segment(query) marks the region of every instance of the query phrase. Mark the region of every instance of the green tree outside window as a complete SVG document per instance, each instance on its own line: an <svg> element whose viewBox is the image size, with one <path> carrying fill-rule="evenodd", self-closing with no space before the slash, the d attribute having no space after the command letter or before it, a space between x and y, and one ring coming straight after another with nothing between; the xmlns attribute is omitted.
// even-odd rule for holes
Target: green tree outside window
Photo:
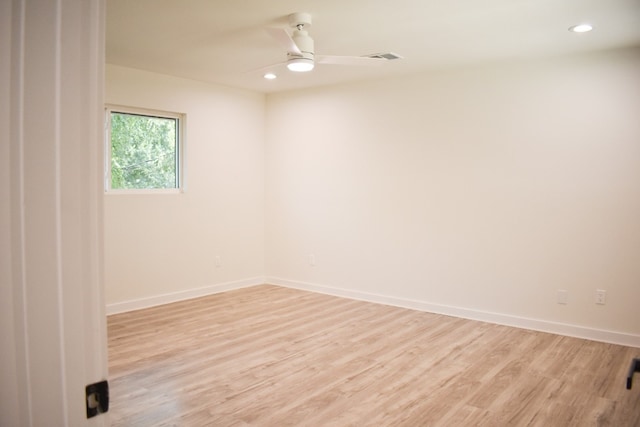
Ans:
<svg viewBox="0 0 640 427"><path fill-rule="evenodd" d="M179 139L178 134L179 123L177 118L160 117L112 111L110 115L111 156L111 189L170 189L179 188L178 169Z"/></svg>

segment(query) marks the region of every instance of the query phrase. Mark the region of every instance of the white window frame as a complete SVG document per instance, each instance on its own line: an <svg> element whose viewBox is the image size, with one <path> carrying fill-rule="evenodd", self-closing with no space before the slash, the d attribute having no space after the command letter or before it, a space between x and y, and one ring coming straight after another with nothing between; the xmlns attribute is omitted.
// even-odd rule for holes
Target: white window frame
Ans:
<svg viewBox="0 0 640 427"><path fill-rule="evenodd" d="M159 110L110 104L105 105L105 157L104 186L106 194L177 194L185 192L186 188L185 171L186 162L185 159L185 144L186 114ZM120 113L154 117L173 119L177 119L177 149L176 176L178 183L176 188L156 189L111 189L111 113Z"/></svg>

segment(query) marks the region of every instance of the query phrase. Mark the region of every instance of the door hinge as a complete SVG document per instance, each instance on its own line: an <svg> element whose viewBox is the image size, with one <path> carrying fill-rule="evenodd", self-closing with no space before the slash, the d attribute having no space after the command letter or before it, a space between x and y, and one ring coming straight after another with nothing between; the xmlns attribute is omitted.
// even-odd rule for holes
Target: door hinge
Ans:
<svg viewBox="0 0 640 427"><path fill-rule="evenodd" d="M91 418L101 413L107 412L109 407L109 388L108 381L104 380L93 384L87 385L85 389L86 395L86 408L87 418Z"/></svg>
<svg viewBox="0 0 640 427"><path fill-rule="evenodd" d="M633 387L632 386L633 377L636 372L640 372L640 358L636 358L634 359L633 359L629 369L629 372L627 378L626 388L629 390Z"/></svg>

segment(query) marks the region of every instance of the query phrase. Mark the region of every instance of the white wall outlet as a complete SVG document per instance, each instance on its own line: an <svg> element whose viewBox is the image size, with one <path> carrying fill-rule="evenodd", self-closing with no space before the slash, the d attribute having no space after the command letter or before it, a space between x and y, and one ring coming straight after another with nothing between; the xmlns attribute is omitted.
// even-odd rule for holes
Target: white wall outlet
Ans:
<svg viewBox="0 0 640 427"><path fill-rule="evenodd" d="M598 289L597 289L595 293L595 303L600 305L604 305L606 302L606 290Z"/></svg>
<svg viewBox="0 0 640 427"><path fill-rule="evenodd" d="M560 304L564 304L564 305L568 304L568 292L569 291L560 289L560 290L557 291L557 303Z"/></svg>
<svg viewBox="0 0 640 427"><path fill-rule="evenodd" d="M221 262L221 258L218 254L216 257L215 255L215 266L216 268L220 268L222 264Z"/></svg>
<svg viewBox="0 0 640 427"><path fill-rule="evenodd" d="M309 254L308 257L308 261L310 266L316 266L316 258L314 254Z"/></svg>

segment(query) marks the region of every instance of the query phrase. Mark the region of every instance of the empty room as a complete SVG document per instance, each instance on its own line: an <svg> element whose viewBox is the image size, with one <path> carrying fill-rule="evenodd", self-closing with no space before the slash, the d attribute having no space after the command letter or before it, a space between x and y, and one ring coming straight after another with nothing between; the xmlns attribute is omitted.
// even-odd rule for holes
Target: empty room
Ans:
<svg viewBox="0 0 640 427"><path fill-rule="evenodd" d="M177 170L166 191L146 191L143 184L116 182L115 164L127 164L126 155L116 153L116 126L112 126L112 180L105 196L105 262L113 425L291 425L640 426L640 387L625 388L631 362L640 355L640 6L629 1L513 2L257 2L135 2L110 0L107 4L106 102L109 115L178 117ZM312 71L289 71L289 64L310 61ZM591 23L591 32L571 27Z"/></svg>
<svg viewBox="0 0 640 427"><path fill-rule="evenodd" d="M111 149L104 209L105 292L109 341L110 418L113 425L265 425L371 425L442 426L589 425L631 426L640 424L640 386L625 388L630 366L640 355L640 9L635 2L456 1L338 2L166 2L111 0L107 1L105 95ZM121 119L162 118L176 124L171 180L155 186L126 171L133 161L120 147ZM295 62L310 62L313 70L301 72L288 69ZM593 30L575 33L573 26L589 23Z"/></svg>
<svg viewBox="0 0 640 427"><path fill-rule="evenodd" d="M633 360L640 355L640 6L634 1L487 1L304 2L142 1L107 0L105 96L109 132L104 203L104 270L109 342L110 418L113 425L274 425L447 425L595 425L640 426L640 386L625 388ZM170 183L149 184L132 173L131 152L116 152L116 136L131 129L115 127L119 118L165 119L175 124ZM292 71L298 63L314 69Z"/></svg>
<svg viewBox="0 0 640 427"><path fill-rule="evenodd" d="M0 2L0 174L0 426L640 426L640 3L636 0L486 0L311 1L132 0L14 0Z"/></svg>

